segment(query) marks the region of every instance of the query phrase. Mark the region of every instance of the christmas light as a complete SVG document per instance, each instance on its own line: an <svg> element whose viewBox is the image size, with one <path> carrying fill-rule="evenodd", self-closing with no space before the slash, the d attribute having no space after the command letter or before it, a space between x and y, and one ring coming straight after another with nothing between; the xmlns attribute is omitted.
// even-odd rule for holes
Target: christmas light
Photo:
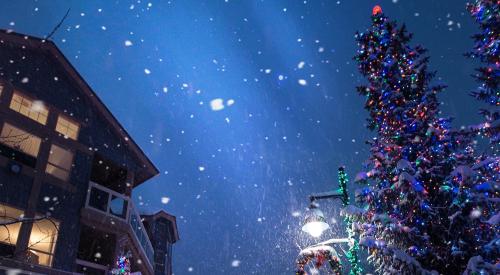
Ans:
<svg viewBox="0 0 500 275"><path fill-rule="evenodd" d="M357 88L358 92L365 97L365 108L369 112L368 128L376 132L377 137L369 142L371 155L368 171L359 179L369 184L368 191L360 192L359 199L366 207L366 212L354 220L360 225L360 245L366 247L372 255L371 261L380 272L418 273L424 269L450 274L461 274L471 258L481 254L482 260L492 262L496 260L487 244L498 238L498 224L490 221L498 211L498 205L488 198L500 199L498 187L479 190L475 187L486 182L499 183L498 169L500 158L494 155L476 155L474 139L477 131L458 131L450 128L451 119L438 117L440 104L436 96L445 86L431 84L434 74L427 69L429 60L423 47L409 45L412 36L402 27L391 21L380 11L373 9L372 25L366 32L355 35L359 48L355 57L360 73L368 79L368 84ZM478 1L470 9L481 25L482 35L476 37L476 48L473 55L490 64L484 69L480 69L478 78L484 83L475 97L483 98L494 105L498 104L499 63L498 46L500 22L499 1ZM479 128L479 132L488 132L488 136L494 140L498 132L491 131L492 118L498 119L496 112L488 112L489 120ZM339 184L343 184L341 178L339 173Z"/></svg>
<svg viewBox="0 0 500 275"><path fill-rule="evenodd" d="M349 261L351 266L349 274L354 275L359 275L363 274L363 270L360 263L358 256L359 246L359 242L355 233L352 227L353 219L349 216L345 216L344 221L346 224L346 230L348 235L349 243L349 249L346 255ZM338 170L339 193L342 194L342 202L344 207L349 206L349 197L347 192L347 188L348 178L344 167L340 167Z"/></svg>

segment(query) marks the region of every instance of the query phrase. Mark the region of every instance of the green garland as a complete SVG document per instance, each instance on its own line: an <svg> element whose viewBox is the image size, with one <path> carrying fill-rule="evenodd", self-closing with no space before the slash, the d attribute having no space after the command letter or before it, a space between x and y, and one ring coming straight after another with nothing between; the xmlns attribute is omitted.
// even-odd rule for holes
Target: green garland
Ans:
<svg viewBox="0 0 500 275"><path fill-rule="evenodd" d="M338 171L339 193L343 194L341 199L344 207L346 207L348 204L349 206L349 197L347 191L347 184L348 180L346 172L344 167L340 167L339 166Z"/></svg>
<svg viewBox="0 0 500 275"><path fill-rule="evenodd" d="M352 227L352 220L349 216L345 216L344 220L346 224L348 237L353 242L349 242L349 249L347 255L349 261L351 266L350 275L361 275L363 271L358 257L359 243L355 237L355 233ZM349 197L347 191L347 186L348 178L346 173L344 167L339 167L338 172L339 191L342 195L342 198L341 198L343 206L345 207L349 205Z"/></svg>

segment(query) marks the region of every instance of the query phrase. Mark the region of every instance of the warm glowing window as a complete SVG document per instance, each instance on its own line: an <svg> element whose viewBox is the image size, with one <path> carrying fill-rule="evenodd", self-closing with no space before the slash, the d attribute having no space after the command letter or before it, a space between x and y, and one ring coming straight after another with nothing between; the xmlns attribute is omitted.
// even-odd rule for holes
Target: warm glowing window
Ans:
<svg viewBox="0 0 500 275"><path fill-rule="evenodd" d="M74 140L77 140L79 131L79 126L78 124L71 121L62 116L59 116L57 121L56 130L58 132L65 136Z"/></svg>
<svg viewBox="0 0 500 275"><path fill-rule="evenodd" d="M52 145L51 148L46 169L46 172L66 182L69 178L71 168L73 159L73 153L70 151L62 148L56 145Z"/></svg>
<svg viewBox="0 0 500 275"><path fill-rule="evenodd" d="M0 227L0 243L6 244L7 246L11 247L11 252L14 252L15 247L22 222L15 222L21 220L23 216L23 211L4 205L0 204L0 224L3 224Z"/></svg>
<svg viewBox="0 0 500 275"><path fill-rule="evenodd" d="M15 91L12 98L10 105L11 109L24 115L44 125L46 124L48 115L48 110L41 101L35 101L27 98L20 94L19 92Z"/></svg>
<svg viewBox="0 0 500 275"><path fill-rule="evenodd" d="M0 134L0 143L1 143L11 148L29 155L37 158L41 142L40 138L25 131L11 125L7 123L5 123Z"/></svg>
<svg viewBox="0 0 500 275"><path fill-rule="evenodd" d="M36 217L37 221L34 222L31 232L28 246L30 262L33 262L42 265L51 266L54 254L57 238L58 233L59 223L50 218L38 219L41 217Z"/></svg>

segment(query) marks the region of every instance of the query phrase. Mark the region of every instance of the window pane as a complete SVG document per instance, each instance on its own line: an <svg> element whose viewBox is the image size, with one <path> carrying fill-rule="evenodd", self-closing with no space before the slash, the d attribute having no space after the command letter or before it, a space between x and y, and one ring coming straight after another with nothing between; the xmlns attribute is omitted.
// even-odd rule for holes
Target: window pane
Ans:
<svg viewBox="0 0 500 275"><path fill-rule="evenodd" d="M7 123L5 123L3 128L0 134L0 142L14 149L25 153L34 157L37 157L39 150L41 142L40 138Z"/></svg>
<svg viewBox="0 0 500 275"><path fill-rule="evenodd" d="M73 158L73 153L70 151L62 148L56 145L52 145L51 148L48 161L48 164L46 168L46 172L60 179L65 180L69 179L69 173L71 169Z"/></svg>
<svg viewBox="0 0 500 275"><path fill-rule="evenodd" d="M33 263L41 265L50 266L51 264L52 259L52 255L35 250L30 249L28 255L28 261L31 263Z"/></svg>
<svg viewBox="0 0 500 275"><path fill-rule="evenodd" d="M46 173L50 174L64 181L67 181L69 178L69 171L64 170L53 165L49 163L48 165L47 163Z"/></svg>
<svg viewBox="0 0 500 275"><path fill-rule="evenodd" d="M112 195L112 197L110 205L110 211L113 215L126 219L127 203L128 202L119 197Z"/></svg>
<svg viewBox="0 0 500 275"><path fill-rule="evenodd" d="M41 101L34 101L22 96L19 92L15 91L12 98L10 105L11 109L20 113L44 125L47 123L48 110Z"/></svg>
<svg viewBox="0 0 500 275"><path fill-rule="evenodd" d="M57 239L58 229L59 223L53 220L46 219L42 219L33 223L28 247L34 254L38 256L38 264L51 265L51 258L47 255L53 255Z"/></svg>
<svg viewBox="0 0 500 275"><path fill-rule="evenodd" d="M19 112L24 115L27 116L29 116L30 112L30 107L26 106L23 104L22 104L20 109Z"/></svg>
<svg viewBox="0 0 500 275"><path fill-rule="evenodd" d="M49 157L49 162L54 165L61 168L68 170L71 168L73 156L72 152L68 150L62 148L56 145L52 145Z"/></svg>
<svg viewBox="0 0 500 275"><path fill-rule="evenodd" d="M89 200L89 205L92 207L102 211L107 212L109 195L108 193L102 190L96 188L92 188Z"/></svg>
<svg viewBox="0 0 500 275"><path fill-rule="evenodd" d="M22 101L22 97L15 93L14 93L12 98L12 102L10 103L17 103L19 106L19 108Z"/></svg>
<svg viewBox="0 0 500 275"><path fill-rule="evenodd" d="M20 103L13 100L12 102L11 100L10 108L15 110L19 110L21 107Z"/></svg>
<svg viewBox="0 0 500 275"><path fill-rule="evenodd" d="M79 125L67 119L62 116L59 116L58 119L56 127L56 131L60 133L66 137L76 140L77 140L78 137Z"/></svg>
<svg viewBox="0 0 500 275"><path fill-rule="evenodd" d="M14 247L16 244L19 232L21 226L21 222L16 223L4 226L0 226L0 242L10 245ZM18 220L22 217L23 211L4 205L0 205L0 224L3 224Z"/></svg>

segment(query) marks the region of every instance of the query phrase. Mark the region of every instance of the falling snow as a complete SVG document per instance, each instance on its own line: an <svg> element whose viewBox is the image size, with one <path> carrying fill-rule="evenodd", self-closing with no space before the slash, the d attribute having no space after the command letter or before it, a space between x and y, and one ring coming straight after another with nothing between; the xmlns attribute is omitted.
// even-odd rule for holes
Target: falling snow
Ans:
<svg viewBox="0 0 500 275"><path fill-rule="evenodd" d="M223 109L224 109L224 103L223 99L219 98L217 98L210 101L210 106L213 111L219 111Z"/></svg>
<svg viewBox="0 0 500 275"><path fill-rule="evenodd" d="M363 142L373 137L365 127L366 113L354 87L363 82L352 59L355 52L354 32L370 23L371 1L301 1L297 2L251 1L245 4L240 1L136 1L117 1L90 2L71 6L69 17L51 39L77 69L127 131L120 137L120 144L106 144L103 148L112 152L133 146L128 133L161 172L155 177L134 188L131 199L144 211L163 209L176 216L181 240L174 245L174 274L290 274L294 272L294 261L300 246L310 245L311 240L302 234L300 226L309 204L308 195L319 190L332 190L337 166L345 165L353 178L370 152ZM456 117L455 123L468 124L478 116L469 105L466 88L476 85L469 76L474 69L461 55L471 47L470 32L475 27L467 17L461 3L451 0L421 2L392 0L386 2L383 10L396 20L409 23L419 42L429 47L433 68L447 67L449 63L460 70L441 71L438 80L449 83L450 88L440 96L444 114ZM38 36L46 36L69 7L46 0L34 0L0 4L3 28L10 32L24 32ZM341 234L342 219L338 216L338 205L324 203L324 208L332 227L330 235ZM15 80L20 90L38 86L36 74L19 71ZM47 79L56 87L65 83L65 76L55 72ZM78 117L87 111L73 109L68 106L59 111L69 117ZM33 111L53 108L52 103L34 100ZM42 194L43 205L60 202L63 198ZM474 208L466 216L482 221L482 209ZM30 62L25 58L13 58L0 69L19 62ZM98 154L97 148L85 148L87 155ZM323 274L322 270L311 269L308 274ZM94 257L104 258L100 251ZM59 93L55 89L44 92Z"/></svg>

